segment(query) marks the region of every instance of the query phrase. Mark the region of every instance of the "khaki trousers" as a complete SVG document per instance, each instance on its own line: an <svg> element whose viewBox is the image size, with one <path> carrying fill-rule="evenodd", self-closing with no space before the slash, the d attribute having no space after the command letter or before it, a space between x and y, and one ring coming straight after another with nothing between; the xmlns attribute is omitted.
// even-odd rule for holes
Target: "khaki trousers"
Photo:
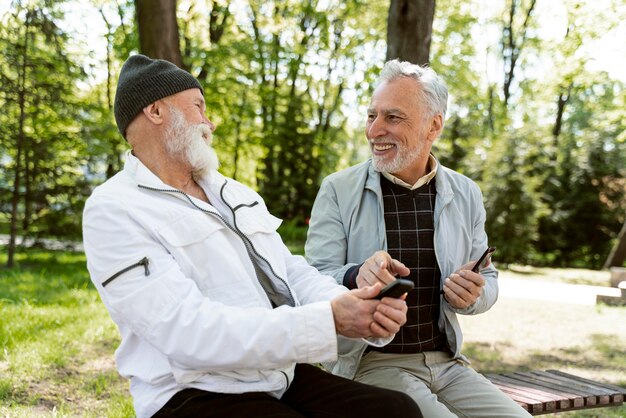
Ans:
<svg viewBox="0 0 626 418"><path fill-rule="evenodd" d="M493 385L489 380L461 362L453 359L449 353L438 351L413 354L391 354L372 351L365 354L361 360L355 379L360 382L372 385L405 392L415 400L425 418L451 418L455 417L480 418L511 418L528 417L532 416Z"/></svg>

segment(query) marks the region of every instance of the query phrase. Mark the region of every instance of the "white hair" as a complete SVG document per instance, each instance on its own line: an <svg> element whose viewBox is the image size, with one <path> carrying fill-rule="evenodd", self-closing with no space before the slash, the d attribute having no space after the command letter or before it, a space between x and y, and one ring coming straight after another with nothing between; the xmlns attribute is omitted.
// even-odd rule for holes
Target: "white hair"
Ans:
<svg viewBox="0 0 626 418"><path fill-rule="evenodd" d="M432 117L438 114L442 114L442 120L445 120L445 116L447 109L448 91L446 86L442 79L429 67L424 67L405 61L400 61L396 59L386 62L382 70L377 84L388 82L401 77L409 77L414 79L419 83L420 87L419 99L426 107L430 113L428 116Z"/></svg>

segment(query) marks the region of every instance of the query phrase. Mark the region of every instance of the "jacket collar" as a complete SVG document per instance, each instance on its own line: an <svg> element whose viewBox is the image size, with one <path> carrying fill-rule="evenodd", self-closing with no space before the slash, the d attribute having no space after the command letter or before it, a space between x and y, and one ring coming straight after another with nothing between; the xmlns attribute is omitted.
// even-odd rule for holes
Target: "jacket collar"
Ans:
<svg viewBox="0 0 626 418"><path fill-rule="evenodd" d="M454 196L449 180L449 175L446 167L442 166L436 157L432 154L430 154L433 158L436 165L436 173L435 177L436 181L436 189L438 194L445 198L445 202L447 202ZM380 177L381 173L375 170L371 158L364 163L368 165L367 174L367 178L365 184L365 188L373 191L381 197Z"/></svg>
<svg viewBox="0 0 626 418"><path fill-rule="evenodd" d="M165 183L155 174L146 167L137 157L133 155L131 150L126 152L124 169L137 184L154 188L163 189L174 190L174 187ZM212 170L208 175L203 177L199 182L202 187L220 187L225 181L225 177L215 170Z"/></svg>

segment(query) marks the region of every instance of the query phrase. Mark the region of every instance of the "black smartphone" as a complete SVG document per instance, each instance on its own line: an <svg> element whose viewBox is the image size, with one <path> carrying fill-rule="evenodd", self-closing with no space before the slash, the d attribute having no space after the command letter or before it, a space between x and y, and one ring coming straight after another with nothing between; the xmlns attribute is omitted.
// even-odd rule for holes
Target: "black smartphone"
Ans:
<svg viewBox="0 0 626 418"><path fill-rule="evenodd" d="M496 247L488 247L472 268L471 271L477 273L481 270L487 265L490 258L492 254L496 251Z"/></svg>
<svg viewBox="0 0 626 418"><path fill-rule="evenodd" d="M404 279L397 279L384 287L378 295L373 298L377 299L381 299L384 297L389 297L398 298L412 289L414 285L412 281Z"/></svg>

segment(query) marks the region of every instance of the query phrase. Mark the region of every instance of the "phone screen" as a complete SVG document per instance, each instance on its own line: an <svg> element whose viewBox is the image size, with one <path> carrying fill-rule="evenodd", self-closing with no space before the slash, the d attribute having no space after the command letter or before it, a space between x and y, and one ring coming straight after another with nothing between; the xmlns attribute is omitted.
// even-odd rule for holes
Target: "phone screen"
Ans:
<svg viewBox="0 0 626 418"><path fill-rule="evenodd" d="M397 279L384 287L378 295L373 298L377 299L381 299L384 297L389 297L398 298L412 289L414 285L412 281L404 279Z"/></svg>

